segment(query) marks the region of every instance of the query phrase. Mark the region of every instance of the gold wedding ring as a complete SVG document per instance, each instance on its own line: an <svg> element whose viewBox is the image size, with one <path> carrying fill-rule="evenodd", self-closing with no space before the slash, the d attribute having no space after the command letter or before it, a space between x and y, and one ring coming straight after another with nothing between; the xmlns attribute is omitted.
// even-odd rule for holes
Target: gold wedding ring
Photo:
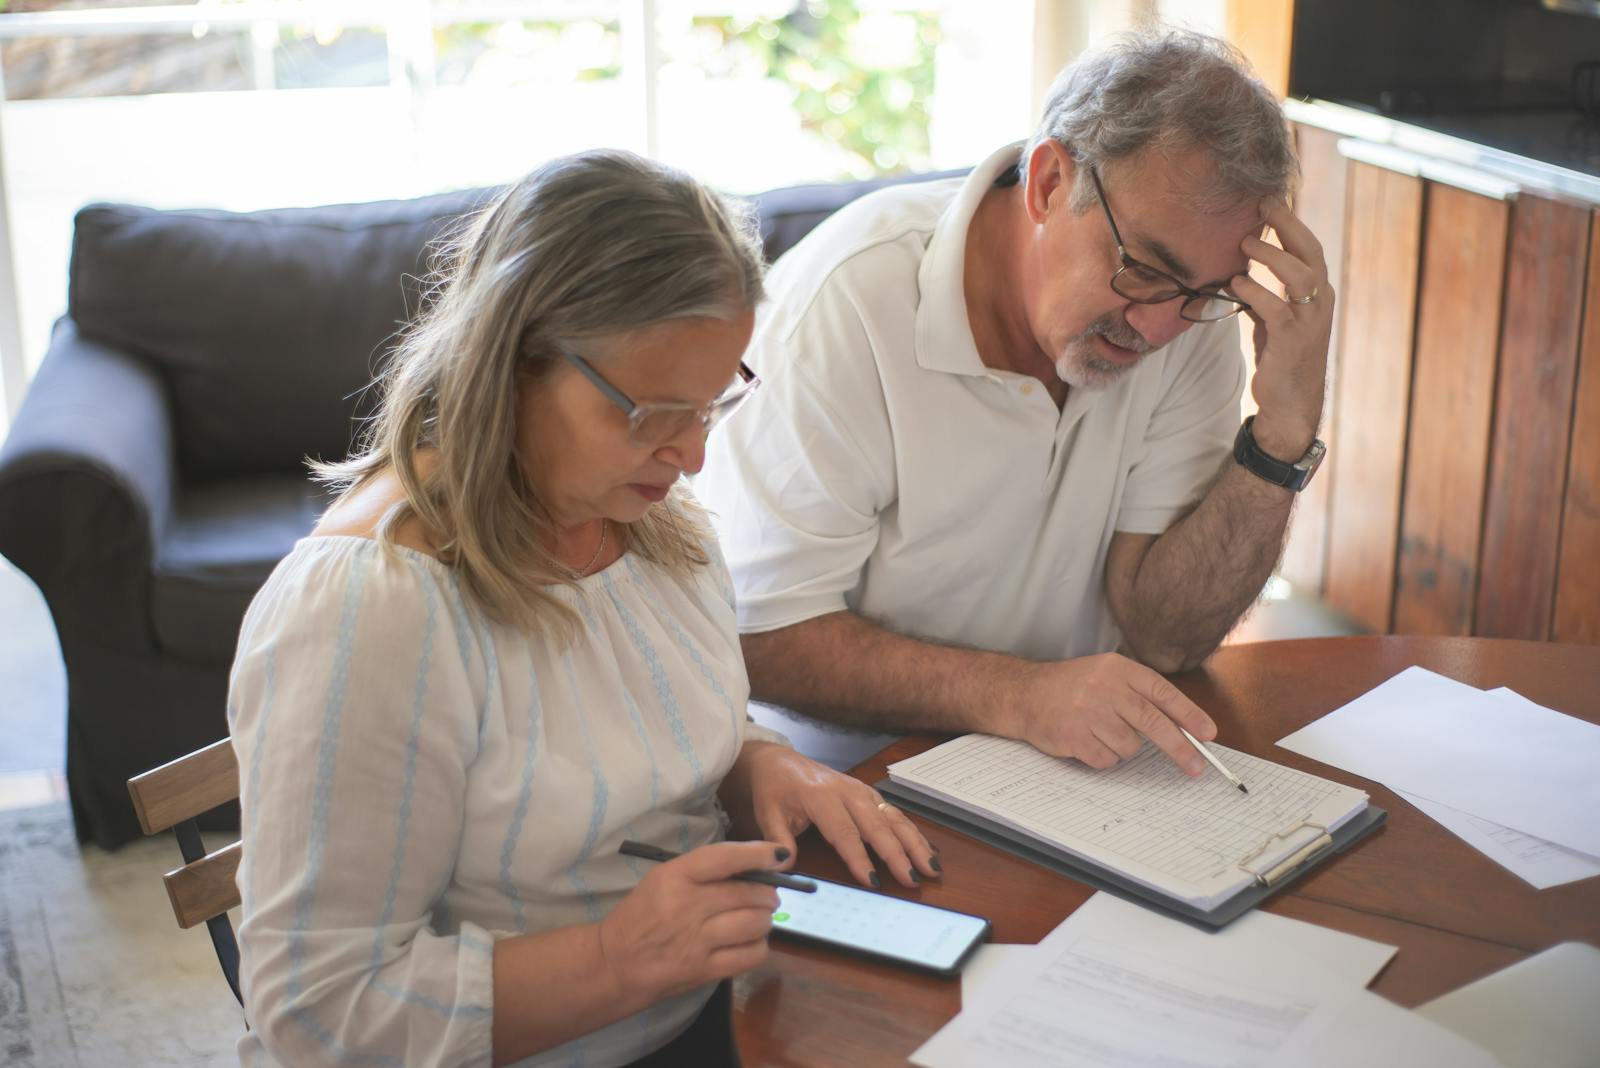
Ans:
<svg viewBox="0 0 1600 1068"><path fill-rule="evenodd" d="M1287 298L1289 303L1299 305L1309 304L1315 299L1319 292L1319 287L1314 286L1310 294L1302 297L1291 297Z"/></svg>
<svg viewBox="0 0 1600 1068"><path fill-rule="evenodd" d="M886 815L894 810L894 806L885 801L880 801L876 806L878 810Z"/></svg>

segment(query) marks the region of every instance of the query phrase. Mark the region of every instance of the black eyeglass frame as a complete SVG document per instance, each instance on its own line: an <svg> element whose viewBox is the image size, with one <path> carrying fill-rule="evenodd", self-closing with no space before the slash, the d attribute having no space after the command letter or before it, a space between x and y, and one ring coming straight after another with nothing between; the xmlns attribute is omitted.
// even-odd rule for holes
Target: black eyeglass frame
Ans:
<svg viewBox="0 0 1600 1068"><path fill-rule="evenodd" d="M1121 264L1110 280L1110 285L1114 292L1132 302L1150 305L1164 303L1181 296L1185 298L1179 312L1181 318L1196 323L1223 321L1251 308L1246 302L1221 292L1200 290L1189 287L1168 273L1137 260L1127 252L1107 200L1096 166L1089 163L1088 168L1115 242ZM1167 295L1139 296L1128 293L1118 287L1118 280L1131 268L1168 280L1174 290ZM1223 315L1212 318L1200 318L1187 312L1194 301L1208 302L1220 301L1234 305L1233 310Z"/></svg>
<svg viewBox="0 0 1600 1068"><path fill-rule="evenodd" d="M720 396L707 405L696 405L683 402L662 402L639 404L611 383L584 357L562 346L557 346L559 354L582 373L604 396L624 412L629 422L629 441L644 446L661 446L672 438L655 441L637 437L640 426L648 416L662 412L688 412L697 414L704 433L708 433L746 400L761 385L761 378L741 359L737 374L743 386Z"/></svg>

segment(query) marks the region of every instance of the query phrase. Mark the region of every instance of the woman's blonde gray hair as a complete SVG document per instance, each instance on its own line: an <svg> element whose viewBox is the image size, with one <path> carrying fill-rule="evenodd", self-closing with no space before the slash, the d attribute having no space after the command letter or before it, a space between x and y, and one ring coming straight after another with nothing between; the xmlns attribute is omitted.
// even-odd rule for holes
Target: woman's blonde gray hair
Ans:
<svg viewBox="0 0 1600 1068"><path fill-rule="evenodd" d="M713 193L685 174L628 152L597 149L549 161L511 187L439 245L422 313L406 330L378 381L381 402L354 455L343 463L312 465L317 478L350 492L388 468L396 472L404 494L381 518L376 539L391 548L400 525L418 520L440 560L452 567L476 602L494 618L538 631L570 631L577 617L548 587L572 584L577 576L551 553L553 523L516 454L519 384L549 372L564 347L680 318L738 319L763 299L763 260L752 211ZM704 544L712 537L704 513L677 487L626 529L629 551L681 574L709 563Z"/></svg>
<svg viewBox="0 0 1600 1068"><path fill-rule="evenodd" d="M1061 143L1077 162L1102 166L1148 151L1175 152L1197 147L1206 151L1213 161L1208 186L1196 199L1196 211L1225 212L1245 201L1289 194L1300 171L1283 112L1274 95L1252 74L1242 53L1224 41L1186 29L1130 32L1081 57L1060 73L1048 94L1041 123L1022 160L1023 180L1034 148L1049 138ZM1077 168L1070 204L1080 214L1096 204L1095 192L1084 167Z"/></svg>

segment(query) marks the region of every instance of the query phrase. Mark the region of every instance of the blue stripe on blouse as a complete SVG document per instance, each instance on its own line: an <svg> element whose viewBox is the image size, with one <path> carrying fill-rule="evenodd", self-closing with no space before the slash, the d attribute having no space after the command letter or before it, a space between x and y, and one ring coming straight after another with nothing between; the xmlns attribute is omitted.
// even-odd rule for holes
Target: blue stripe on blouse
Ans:
<svg viewBox="0 0 1600 1068"><path fill-rule="evenodd" d="M318 746L309 839L306 880L297 898L289 938L290 972L288 994L297 998L304 990L305 937L322 869L329 830L328 823L340 730L362 592L372 565L371 557L360 556L353 562L347 582L335 644L329 688L324 706L323 726Z"/></svg>
<svg viewBox="0 0 1600 1068"><path fill-rule="evenodd" d="M542 700L531 640L527 645L530 694L527 710L527 743L516 805L501 848L499 878L501 890L513 904L516 932L520 934L527 932L526 903L512 877L511 870L516 845L529 807L543 715Z"/></svg>
<svg viewBox="0 0 1600 1068"><path fill-rule="evenodd" d="M373 556L361 554L351 569L340 617L322 733L319 740L309 838L306 882L298 896L289 936L290 972L287 993L292 1000L304 994L305 938L321 873L329 832L329 816L338 745L361 600L367 577L375 563ZM404 1067L401 1058L384 1054L354 1053L347 1048L303 1006L291 1005L288 1015L312 1038L343 1063ZM491 1007L470 1005L454 1006L383 983L384 992L452 1016L480 1016L493 1012Z"/></svg>
<svg viewBox="0 0 1600 1068"><path fill-rule="evenodd" d="M676 747L691 769L694 777L694 786L698 788L704 784L705 778L703 767L687 735L680 707L668 681L657 651L633 615L618 595L609 574L601 571L600 578L629 637L648 668L652 682L671 729Z"/></svg>
<svg viewBox="0 0 1600 1068"><path fill-rule="evenodd" d="M665 624L679 646L697 667L715 695L722 701L730 716L730 725L736 738L740 729L739 713L717 674L707 662L700 648L678 623L673 612L664 604L659 595L639 574L632 560L626 560L627 566L637 581L637 587L658 616Z"/></svg>
<svg viewBox="0 0 1600 1068"><path fill-rule="evenodd" d="M371 968L375 973L382 963L383 930L392 920L404 861L409 821L414 797L416 766L436 630L437 591L431 577L423 571L420 575L424 594L424 610L423 629L418 651L410 722L406 746L401 792L396 823L393 857L382 910L375 929L372 949Z"/></svg>
<svg viewBox="0 0 1600 1068"><path fill-rule="evenodd" d="M305 884L298 895L288 940L290 965L287 993L292 1000L304 994L305 937L321 874L329 830L328 822L339 735L361 596L372 561L362 557L352 568L346 586L335 648L329 689L324 708L324 723L318 746ZM373 1054L353 1054L304 1007L292 1004L287 1012L302 1030L342 1063L403 1066L399 1057Z"/></svg>
<svg viewBox="0 0 1600 1068"><path fill-rule="evenodd" d="M649 741L640 710L630 691L624 688L623 693L626 708L633 726L640 740L641 748L650 758L650 807L652 812L660 806L660 769Z"/></svg>
<svg viewBox="0 0 1600 1068"><path fill-rule="evenodd" d="M264 741L267 724L273 708L273 699L276 688L276 642L266 646L264 653L264 686L260 712L252 736L253 750L249 772L248 796L254 798L259 796ZM254 901L254 868L248 854L241 858L243 892L249 900ZM252 804L245 809L246 820L242 835L247 840L254 839L259 817L259 806Z"/></svg>
<svg viewBox="0 0 1600 1068"><path fill-rule="evenodd" d="M499 681L498 652L491 627L484 626L478 628L480 649L485 661L486 676L483 701L478 711L479 725L477 737L477 753L482 751L490 721L489 710L494 700Z"/></svg>
<svg viewBox="0 0 1600 1068"><path fill-rule="evenodd" d="M414 796L416 766L436 633L439 592L433 574L425 568L416 568L424 593L423 632L419 647L410 726L408 735L393 860L382 913L375 928L369 980L373 989L408 1004L424 1007L449 1017L473 1017L487 1015L492 1009L485 1006L451 1004L392 983L376 975L383 964L382 953L384 932L392 920L405 853L409 822ZM481 951L488 948L481 941L457 938L461 947Z"/></svg>
<svg viewBox="0 0 1600 1068"><path fill-rule="evenodd" d="M580 728L594 786L591 801L590 817L584 840L576 857L566 871L568 881L582 896L590 922L598 922L602 917L597 896L579 870L592 854L602 828L609 798L609 783L602 769L589 727L587 709L580 709L576 719ZM570 648L562 657L572 694L583 694L577 680Z"/></svg>
<svg viewBox="0 0 1600 1068"><path fill-rule="evenodd" d="M471 609L452 572L450 584L450 596L447 601L456 631L458 650L461 662L465 666L472 664L473 641L475 634L479 640L478 652L483 656L485 670L488 677L485 688L485 705L480 709L478 734L476 744L481 752L483 728L487 721L486 710L498 664L491 664L492 648L486 655L482 643L482 635L477 634Z"/></svg>

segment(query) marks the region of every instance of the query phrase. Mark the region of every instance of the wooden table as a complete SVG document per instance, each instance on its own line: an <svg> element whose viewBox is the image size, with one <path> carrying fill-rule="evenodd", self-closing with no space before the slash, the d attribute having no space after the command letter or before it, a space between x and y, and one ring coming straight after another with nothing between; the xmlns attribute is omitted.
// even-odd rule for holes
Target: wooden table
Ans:
<svg viewBox="0 0 1600 1068"><path fill-rule="evenodd" d="M1216 719L1224 744L1366 790L1390 816L1385 828L1268 901L1266 910L1398 946L1399 952L1371 988L1403 1006L1415 1006L1563 940L1579 939L1600 945L1600 878L1536 892L1383 786L1276 747L1274 742L1411 665L1419 665L1482 688L1509 686L1540 704L1600 723L1600 648L1490 639L1385 636L1270 642L1224 647L1200 669L1174 677L1174 683ZM735 981L735 1036L746 1067L899 1065L961 1008L959 980L930 977L776 939L767 965ZM995 943L1035 943L1094 893L1090 888L920 818L917 823L940 849L946 878L911 892L886 879L886 892L992 918ZM853 770L869 783L884 778L886 765L924 750L943 739L920 734L902 739ZM802 840L798 870L851 882L829 846L813 833Z"/></svg>

